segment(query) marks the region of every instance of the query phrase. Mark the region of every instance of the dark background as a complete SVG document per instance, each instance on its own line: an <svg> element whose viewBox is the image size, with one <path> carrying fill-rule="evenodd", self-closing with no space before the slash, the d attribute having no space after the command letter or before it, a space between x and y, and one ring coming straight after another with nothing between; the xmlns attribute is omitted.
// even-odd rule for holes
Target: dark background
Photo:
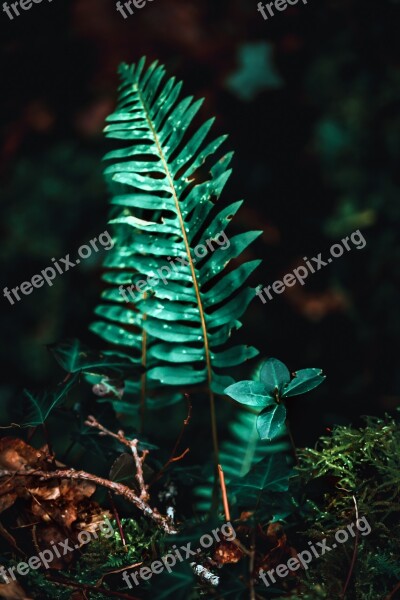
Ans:
<svg viewBox="0 0 400 600"><path fill-rule="evenodd" d="M184 80L184 93L206 98L200 117L217 116L213 134L230 133L226 148L235 150L234 171L223 195L224 202L246 198L231 230L264 229L264 234L245 258L262 257L264 261L252 283L268 285L292 270L304 256L326 255L330 246L360 227L368 243L365 249L348 252L327 267L265 305L256 298L248 310L239 337L260 349L261 356L276 356L291 368L322 367L328 380L313 394L293 400L289 408L295 437L299 444L311 443L334 423L359 423L360 415L392 411L399 404L400 388L398 341L400 330L399 309L400 65L397 44L400 4L390 0L308 0L264 22L253 0L154 0L125 20L115 9L114 0L45 0L11 21L1 12L2 33L1 156L1 202L0 213L2 288L19 285L68 252L75 256L77 248L106 229L107 193L102 178L102 156L110 146L102 135L104 120L116 103L117 68L120 61L136 62L142 55L165 62L168 72ZM76 336L92 346L103 346L87 329L102 288L100 277L104 250L56 279L53 286L38 289L13 306L1 296L2 328L1 363L3 371L1 390L2 407L17 402L22 387L47 384L60 379L60 371L49 355L45 344ZM247 365L238 376L249 377Z"/></svg>

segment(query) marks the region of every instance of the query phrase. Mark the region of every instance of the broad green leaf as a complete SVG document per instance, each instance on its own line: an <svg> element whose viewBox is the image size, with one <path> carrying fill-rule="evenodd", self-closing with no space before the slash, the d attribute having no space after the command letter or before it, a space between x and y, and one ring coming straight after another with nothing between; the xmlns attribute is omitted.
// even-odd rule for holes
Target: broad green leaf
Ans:
<svg viewBox="0 0 400 600"><path fill-rule="evenodd" d="M284 427L285 427L286 413L286 409L283 404L276 404L276 403L266 408L258 415L257 422L257 429L261 439L272 440L281 434Z"/></svg>
<svg viewBox="0 0 400 600"><path fill-rule="evenodd" d="M286 366L280 360L273 358L268 358L261 367L260 375L260 379L268 388L271 394L276 388L280 393L285 385L290 381L290 373Z"/></svg>
<svg viewBox="0 0 400 600"><path fill-rule="evenodd" d="M225 389L225 394L242 404L255 407L261 407L263 408L275 403L275 399L270 395L269 395L267 387L261 382L256 382L251 380L249 381L242 381L234 384Z"/></svg>
<svg viewBox="0 0 400 600"><path fill-rule="evenodd" d="M296 372L294 377L284 389L282 396L287 397L293 396L305 393L320 385L325 379L321 369L313 368L308 368L306 369L302 369Z"/></svg>

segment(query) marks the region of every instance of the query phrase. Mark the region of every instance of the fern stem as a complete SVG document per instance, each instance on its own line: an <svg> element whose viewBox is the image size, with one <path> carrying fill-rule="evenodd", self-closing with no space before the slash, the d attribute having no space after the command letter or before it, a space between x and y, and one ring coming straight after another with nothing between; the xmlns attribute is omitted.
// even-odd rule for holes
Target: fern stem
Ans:
<svg viewBox="0 0 400 600"><path fill-rule="evenodd" d="M154 142L156 144L163 167L170 187L175 205L190 268L195 293L200 316L202 332L203 334L208 386L210 404L211 422L212 438L214 455L215 477L217 481L218 474L219 452L218 436L214 394L212 390L212 377L211 358L208 340L206 323L203 305L197 280L196 273L191 254L190 247L186 232L185 225L175 187L174 180L169 168L157 133L149 116L149 111L138 86L136 85L137 92L143 106L148 126L153 136Z"/></svg>
<svg viewBox="0 0 400 600"><path fill-rule="evenodd" d="M141 376L141 387L140 410L140 432L143 433L144 429L144 424L146 405L146 372L145 372L147 361L147 331L142 327L142 358L141 363L144 370L143 374ZM145 292L142 299L146 300L148 294ZM143 322L146 320L147 316L146 314L143 314Z"/></svg>

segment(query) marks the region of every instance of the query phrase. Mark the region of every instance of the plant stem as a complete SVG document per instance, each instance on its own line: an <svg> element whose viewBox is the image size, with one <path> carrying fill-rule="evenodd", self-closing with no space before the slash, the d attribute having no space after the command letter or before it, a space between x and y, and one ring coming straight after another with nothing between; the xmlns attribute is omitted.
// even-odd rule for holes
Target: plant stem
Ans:
<svg viewBox="0 0 400 600"><path fill-rule="evenodd" d="M208 338L208 334L203 303L193 261L185 223L180 205L173 174L171 172L158 134L150 117L148 107L145 102L140 89L136 85L138 95L142 104L148 126L151 132L161 160L174 202L189 265L200 318L203 337L207 374L208 390L210 403L211 423L215 471L215 484L217 481L218 473L219 451L217 427L214 394L212 390L212 371L211 356Z"/></svg>
<svg viewBox="0 0 400 600"><path fill-rule="evenodd" d="M357 556L359 536L359 531L357 527L354 549L352 559L349 572L343 589L342 596L342 600L344 600L347 588L350 582L351 578L354 568ZM359 519L358 507L357 502L355 496L353 496L353 500L355 505L356 520L357 524Z"/></svg>
<svg viewBox="0 0 400 600"><path fill-rule="evenodd" d="M179 457L176 457L176 453L183 436L185 429L188 425L190 421L191 417L192 404L191 403L188 394L184 394L188 404L188 413L186 418L183 423L180 433L175 443L174 447L168 460L162 467L158 473L154 476L149 485L153 485L157 481L159 480L169 465L183 457L189 451L188 447Z"/></svg>
<svg viewBox="0 0 400 600"><path fill-rule="evenodd" d="M146 406L146 384L147 382L146 377L147 355L147 332L142 326L142 350L141 348L142 356L141 363L144 370L143 374L141 376L141 386L140 409L140 433L143 433L144 429L144 425ZM147 320L147 315L143 313L143 322ZM145 292L142 299L146 300L148 294Z"/></svg>
<svg viewBox="0 0 400 600"><path fill-rule="evenodd" d="M256 530L252 529L251 538L250 554L249 565L249 573L250 595L250 600L256 600L254 584L254 578L255 556L255 531Z"/></svg>
<svg viewBox="0 0 400 600"><path fill-rule="evenodd" d="M112 492L108 491L108 494L113 513L117 524L121 539L124 550L127 550L126 546L126 542L120 518L113 499Z"/></svg>
<svg viewBox="0 0 400 600"><path fill-rule="evenodd" d="M296 464L299 465L299 459L297 453L296 446L294 440L288 420L286 420L286 425L288 434L291 444L294 457Z"/></svg>
<svg viewBox="0 0 400 600"><path fill-rule="evenodd" d="M400 581L391 592L386 596L385 600L393 600L395 593L400 590Z"/></svg>
<svg viewBox="0 0 400 600"><path fill-rule="evenodd" d="M229 522L231 520L228 500L227 495L225 480L224 473L222 468L221 465L218 465L220 482L224 509L226 521Z"/></svg>

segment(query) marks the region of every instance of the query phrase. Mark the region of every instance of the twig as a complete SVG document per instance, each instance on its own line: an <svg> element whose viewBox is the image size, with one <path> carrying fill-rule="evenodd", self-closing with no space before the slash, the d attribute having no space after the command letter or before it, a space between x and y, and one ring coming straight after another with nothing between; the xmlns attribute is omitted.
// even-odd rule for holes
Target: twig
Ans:
<svg viewBox="0 0 400 600"><path fill-rule="evenodd" d="M96 587L102 584L105 577L109 575L118 573L123 571L132 569L142 565L144 561L141 561L141 562L121 567L122 568L112 570L105 573L104 573L96 583Z"/></svg>
<svg viewBox="0 0 400 600"><path fill-rule="evenodd" d="M218 463L218 468L219 478L223 500L224 510L225 516L227 523L230 523L230 518L231 520L230 514L229 505L226 488L224 473L221 465ZM251 553L236 537L230 541L239 548L245 555L251 556ZM232 527L231 528L232 532L235 533Z"/></svg>
<svg viewBox="0 0 400 600"><path fill-rule="evenodd" d="M106 596L111 597L118 598L126 600L140 600L139 598L120 592L116 592L99 587L94 586L60 579L48 575L47 578L50 581L58 584L62 586L79 589L85 593L90 591L102 594Z"/></svg>
<svg viewBox="0 0 400 600"><path fill-rule="evenodd" d="M223 503L226 520L229 523L231 518L230 515L229 505L228 501L225 480L224 473L221 465L219 464L218 466L219 476L221 488Z"/></svg>
<svg viewBox="0 0 400 600"><path fill-rule="evenodd" d="M170 524L167 518L160 514L157 510L152 508L141 498L136 495L133 490L123 484L111 481L86 472L81 470L77 471L73 469L59 469L51 472L36 470L26 470L20 471L0 470L0 478L8 476L11 477L26 477L31 476L38 477L43 480L48 480L58 478L86 481L90 481L112 491L118 495L122 496L127 500L133 504L147 516L159 525L165 531L170 534L178 533Z"/></svg>
<svg viewBox="0 0 400 600"><path fill-rule="evenodd" d="M191 417L191 413L192 407L188 394L184 394L188 405L188 413L186 418L183 422L183 425L180 432L170 456L167 462L162 466L160 470L153 478L150 483L152 485L161 478L161 477L170 464L179 460L185 456L189 451L188 447L180 456L176 457L175 456L178 448L183 436L185 429L188 425L190 421Z"/></svg>
<svg viewBox="0 0 400 600"><path fill-rule="evenodd" d="M121 539L123 547L127 552L125 537L120 518L113 499L112 492L108 491L108 494L113 513L117 524Z"/></svg>
<svg viewBox="0 0 400 600"><path fill-rule="evenodd" d="M254 577L255 555L255 531L253 528L252 533L252 538L250 550L249 569L249 575L250 595L250 600L256 600L254 582Z"/></svg>
<svg viewBox="0 0 400 600"><path fill-rule="evenodd" d="M147 450L142 451L142 456L139 456L137 446L139 442L137 439L129 440L125 437L124 432L121 430L116 434L102 426L93 416L89 416L85 423L87 426L99 429L101 435L107 435L116 439L122 444L130 448L132 452L136 467L136 478L138 482L140 491L140 498L145 502L149 500L148 487L144 482L143 469L143 463L149 451Z"/></svg>
<svg viewBox="0 0 400 600"><path fill-rule="evenodd" d="M359 530L357 526L357 531L356 533L354 549L351 563L350 568L345 585L344 586L342 594L342 600L344 600L347 588L350 582L357 556L359 536ZM355 507L356 517L356 523L358 524L359 517L358 508L357 502L355 497L353 494L353 499Z"/></svg>
<svg viewBox="0 0 400 600"><path fill-rule="evenodd" d="M385 598L385 600L393 600L395 592L396 593L399 589L400 591L400 581L395 587Z"/></svg>

